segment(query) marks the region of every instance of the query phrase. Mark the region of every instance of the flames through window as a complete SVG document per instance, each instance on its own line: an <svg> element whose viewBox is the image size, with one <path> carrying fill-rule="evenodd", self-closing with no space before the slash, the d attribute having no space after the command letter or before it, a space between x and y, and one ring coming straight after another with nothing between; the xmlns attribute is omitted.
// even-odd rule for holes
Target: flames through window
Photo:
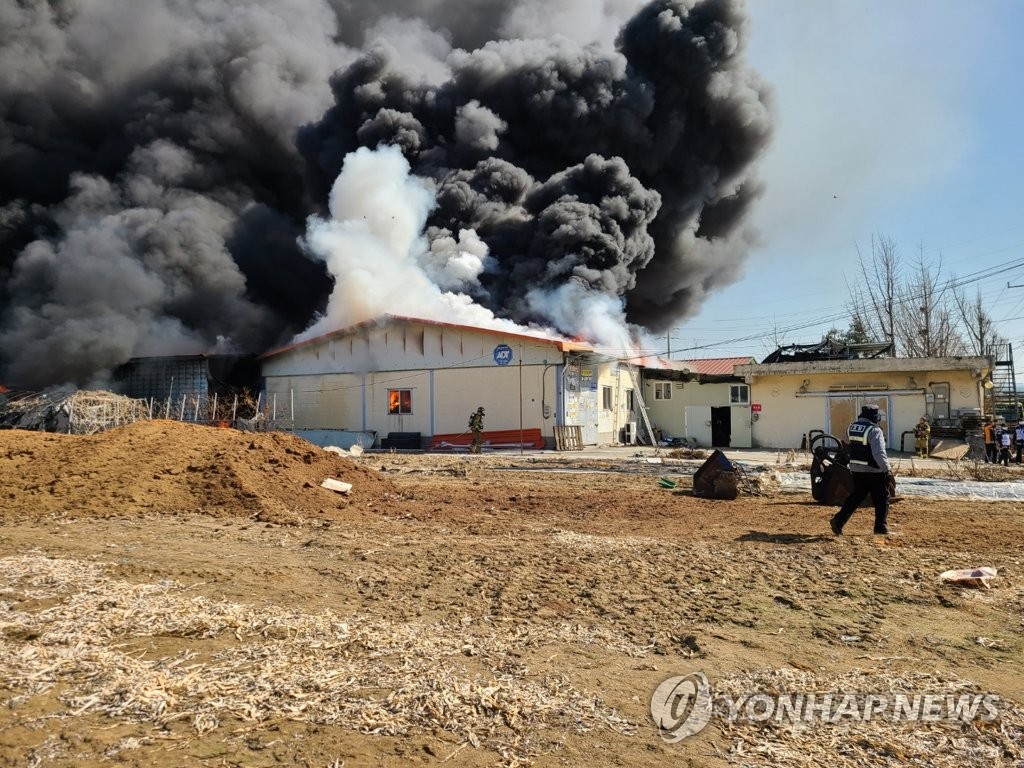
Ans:
<svg viewBox="0 0 1024 768"><path fill-rule="evenodd" d="M408 389L388 389L389 410L389 414L394 415L412 414L412 391Z"/></svg>

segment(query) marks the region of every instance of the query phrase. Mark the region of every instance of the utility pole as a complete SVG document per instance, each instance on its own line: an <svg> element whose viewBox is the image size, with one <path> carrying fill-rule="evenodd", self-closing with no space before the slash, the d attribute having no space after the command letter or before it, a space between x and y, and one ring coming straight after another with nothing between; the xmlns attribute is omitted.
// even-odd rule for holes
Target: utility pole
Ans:
<svg viewBox="0 0 1024 768"><path fill-rule="evenodd" d="M1019 419L1024 417L1024 413L1022 413L1019 404L1016 377L1013 359L1012 344L1008 342L1006 359L1003 364L1008 365L1010 374L1011 385L1013 394L1013 406ZM1024 287L1024 285L1015 285L1008 282L1007 287L1008 289Z"/></svg>
<svg viewBox="0 0 1024 768"><path fill-rule="evenodd" d="M923 347L924 357L932 357L932 339L930 333L930 308L930 304L919 308L923 316L923 329L919 332L923 337L924 343Z"/></svg>
<svg viewBox="0 0 1024 768"><path fill-rule="evenodd" d="M672 332L675 330L679 330L679 328L669 328L666 334L666 359L671 361L672 357L672 351L671 346Z"/></svg>

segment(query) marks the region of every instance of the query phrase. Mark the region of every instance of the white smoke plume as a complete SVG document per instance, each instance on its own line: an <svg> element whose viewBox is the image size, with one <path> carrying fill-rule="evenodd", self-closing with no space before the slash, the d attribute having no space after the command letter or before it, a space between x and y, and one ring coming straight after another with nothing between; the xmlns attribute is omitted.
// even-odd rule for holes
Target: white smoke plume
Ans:
<svg viewBox="0 0 1024 768"><path fill-rule="evenodd" d="M389 311L395 314L520 332L525 331L508 320L499 320L488 310L473 301L468 292L474 288L487 260L486 247L471 230L461 231L459 239L442 238L429 245L424 235L426 221L435 201L429 184L411 174L408 162L396 148L385 147L378 150L359 149L349 155L330 193L330 219L310 217L305 243L309 251L324 262L335 283L324 314L297 339L301 340L378 317Z"/></svg>

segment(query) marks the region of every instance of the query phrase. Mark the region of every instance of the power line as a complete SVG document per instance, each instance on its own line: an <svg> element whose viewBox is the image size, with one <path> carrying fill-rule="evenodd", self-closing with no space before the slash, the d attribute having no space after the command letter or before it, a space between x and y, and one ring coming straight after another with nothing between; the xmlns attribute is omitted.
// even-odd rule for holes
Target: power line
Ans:
<svg viewBox="0 0 1024 768"><path fill-rule="evenodd" d="M775 335L781 335L820 326L852 321L857 313L849 310L845 310L811 320L782 327L773 327L771 330L674 350L679 353L710 349L752 341L760 341ZM1024 268L1024 260L1019 258L969 273L961 278L952 278L936 292L941 296L964 287L1012 270ZM896 301L901 308L921 301L925 296L924 292L901 297Z"/></svg>

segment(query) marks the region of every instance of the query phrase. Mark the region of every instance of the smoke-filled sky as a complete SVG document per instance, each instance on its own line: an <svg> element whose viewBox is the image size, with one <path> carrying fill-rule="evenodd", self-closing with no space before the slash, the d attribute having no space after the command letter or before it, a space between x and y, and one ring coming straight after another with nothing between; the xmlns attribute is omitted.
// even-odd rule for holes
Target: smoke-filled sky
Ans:
<svg viewBox="0 0 1024 768"><path fill-rule="evenodd" d="M698 311L707 294L735 279L758 236L750 215L763 191L756 164L773 137L773 93L744 56L750 27L742 0L580 0L511 2L298 0L21 0L0 5L0 382L21 386L87 385L132 356L257 350L390 312L501 326L526 325L621 348L628 335L658 333Z"/></svg>

